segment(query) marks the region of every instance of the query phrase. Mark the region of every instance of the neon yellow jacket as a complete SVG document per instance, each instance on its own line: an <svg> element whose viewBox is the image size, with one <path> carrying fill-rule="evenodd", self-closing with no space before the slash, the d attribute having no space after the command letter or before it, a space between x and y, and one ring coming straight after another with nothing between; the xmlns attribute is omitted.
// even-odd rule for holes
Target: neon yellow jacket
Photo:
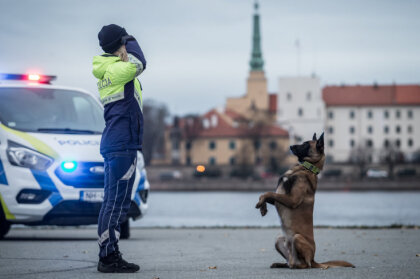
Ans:
<svg viewBox="0 0 420 279"><path fill-rule="evenodd" d="M104 115L106 126L103 132L101 143L101 154L128 149L142 149L143 122L142 105L142 88L140 82L136 77L142 73L146 66L146 62L139 45L135 40L129 40L126 45L129 61L127 62L122 61L119 57L111 54L105 54L93 57L93 74L98 80L97 85L101 101L104 106Z"/></svg>

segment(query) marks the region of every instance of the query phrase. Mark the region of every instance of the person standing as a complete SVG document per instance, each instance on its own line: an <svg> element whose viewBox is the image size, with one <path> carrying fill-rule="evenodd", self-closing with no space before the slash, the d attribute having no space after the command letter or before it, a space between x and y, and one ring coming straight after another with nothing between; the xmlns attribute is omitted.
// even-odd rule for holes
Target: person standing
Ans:
<svg viewBox="0 0 420 279"><path fill-rule="evenodd" d="M104 116L106 125L102 135L100 146L100 151L104 159L105 174L104 179L104 199L98 219L98 229L99 259L97 270L101 272L110 273L120 272L125 273L135 272L141 269L138 265L126 262L119 251L118 242L120 234L120 225L126 220L128 211L130 206L132 189L135 178L137 151L142 149L143 124L142 103L142 87L137 77L146 69L146 61L139 45L135 38L127 33L125 29L115 24L111 24L102 27L98 35L99 43L105 54L93 57L93 74L98 80L97 84L101 101L104 106Z"/></svg>

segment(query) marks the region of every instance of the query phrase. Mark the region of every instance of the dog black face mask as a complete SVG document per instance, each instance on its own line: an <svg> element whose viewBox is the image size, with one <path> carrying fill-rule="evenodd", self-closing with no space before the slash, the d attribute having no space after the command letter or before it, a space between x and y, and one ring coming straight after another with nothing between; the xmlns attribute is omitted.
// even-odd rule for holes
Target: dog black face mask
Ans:
<svg viewBox="0 0 420 279"><path fill-rule="evenodd" d="M303 162L304 160L303 158L307 157L309 152L310 146L309 142L304 142L303 144L299 145L294 145L290 146L290 149L294 155L298 157L299 162Z"/></svg>

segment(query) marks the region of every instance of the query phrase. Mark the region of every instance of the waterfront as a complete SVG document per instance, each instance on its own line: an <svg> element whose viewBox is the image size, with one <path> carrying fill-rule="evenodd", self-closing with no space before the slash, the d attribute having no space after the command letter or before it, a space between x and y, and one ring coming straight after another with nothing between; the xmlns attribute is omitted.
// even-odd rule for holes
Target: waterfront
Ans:
<svg viewBox="0 0 420 279"><path fill-rule="evenodd" d="M260 192L152 192L149 197L149 211L144 218L132 223L135 227L226 227L260 226L267 227L280 225L279 220L274 207L269 206L267 215L263 219L255 208ZM420 192L378 192L318 192L316 196L314 214L314 225L319 226L380 226L403 225L408 226L412 225L420 226Z"/></svg>

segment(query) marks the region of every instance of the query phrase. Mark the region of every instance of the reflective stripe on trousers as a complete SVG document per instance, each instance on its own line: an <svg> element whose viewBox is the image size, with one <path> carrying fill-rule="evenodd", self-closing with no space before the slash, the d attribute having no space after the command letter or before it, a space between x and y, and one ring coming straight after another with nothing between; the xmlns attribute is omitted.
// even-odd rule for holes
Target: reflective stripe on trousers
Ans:
<svg viewBox="0 0 420 279"><path fill-rule="evenodd" d="M104 200L100 212L98 220L98 242L100 249L99 256L104 257L118 250L118 242L120 234L120 225L126 220L131 202L131 195L135 177L137 150L128 150L124 151L108 153L104 155L105 174L104 193Z"/></svg>

